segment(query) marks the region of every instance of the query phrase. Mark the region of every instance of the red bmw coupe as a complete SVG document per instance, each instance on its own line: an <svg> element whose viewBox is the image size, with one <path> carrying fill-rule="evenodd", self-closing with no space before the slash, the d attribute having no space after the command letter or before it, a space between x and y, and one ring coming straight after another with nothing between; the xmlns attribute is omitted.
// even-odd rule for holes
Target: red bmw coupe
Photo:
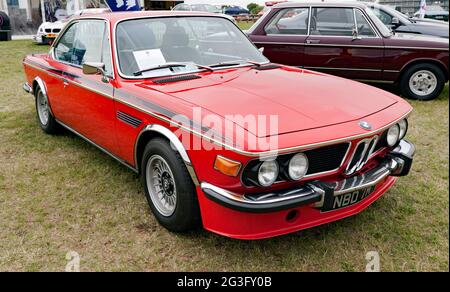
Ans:
<svg viewBox="0 0 450 292"><path fill-rule="evenodd" d="M48 134L53 134L65 127L99 148L141 176L150 208L159 222L169 230L179 232L189 230L201 225L206 229L225 236L243 239L259 239L290 233L347 217L359 213L388 191L399 177L409 174L415 150L414 145L404 139L408 128L407 118L412 109L406 101L387 92L356 82L299 68L271 64L251 43L233 22L221 16L203 13L163 12L137 12L81 16L67 24L47 54L26 56L23 63L27 79L23 89L34 95L39 126Z"/></svg>

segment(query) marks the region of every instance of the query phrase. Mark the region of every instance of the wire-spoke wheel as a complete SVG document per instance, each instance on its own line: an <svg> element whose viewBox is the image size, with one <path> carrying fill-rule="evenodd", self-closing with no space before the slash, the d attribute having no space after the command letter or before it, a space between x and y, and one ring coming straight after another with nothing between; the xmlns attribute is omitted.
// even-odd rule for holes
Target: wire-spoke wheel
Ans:
<svg viewBox="0 0 450 292"><path fill-rule="evenodd" d="M143 151L141 163L141 175L147 200L152 211L158 222L170 231L181 232L190 230L196 228L200 222L200 214L197 197L196 188L186 167L184 162L179 153L173 150L169 141L163 138L158 137L150 140Z"/></svg>
<svg viewBox="0 0 450 292"><path fill-rule="evenodd" d="M156 208L163 216L168 217L174 213L177 201L177 191L172 171L164 158L158 155L152 155L147 163L146 177L148 190L152 201Z"/></svg>

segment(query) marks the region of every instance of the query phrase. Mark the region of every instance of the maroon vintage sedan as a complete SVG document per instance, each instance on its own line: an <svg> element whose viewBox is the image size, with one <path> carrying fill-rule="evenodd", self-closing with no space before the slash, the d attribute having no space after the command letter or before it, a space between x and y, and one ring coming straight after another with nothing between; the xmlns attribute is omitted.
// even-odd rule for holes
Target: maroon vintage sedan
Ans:
<svg viewBox="0 0 450 292"><path fill-rule="evenodd" d="M408 34L394 34L363 3L309 3L284 3L275 6L258 21L248 32L250 39L259 47L264 49L264 53L271 61L321 71L343 77L366 82L388 83L397 84L400 88L404 96L415 99L430 100L439 96L449 78L449 40L439 38Z"/></svg>

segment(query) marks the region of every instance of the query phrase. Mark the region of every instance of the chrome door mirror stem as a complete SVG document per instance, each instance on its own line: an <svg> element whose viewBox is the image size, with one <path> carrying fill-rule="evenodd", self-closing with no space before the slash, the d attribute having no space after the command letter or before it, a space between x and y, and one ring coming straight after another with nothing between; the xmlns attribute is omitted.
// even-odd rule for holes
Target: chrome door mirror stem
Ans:
<svg viewBox="0 0 450 292"><path fill-rule="evenodd" d="M102 75L102 81L106 83L110 82L109 81L108 77L105 71L105 65L104 63L96 62L84 62L82 66L83 73L87 75L95 75L99 73Z"/></svg>
<svg viewBox="0 0 450 292"><path fill-rule="evenodd" d="M361 40L362 38L359 34L357 28L353 28L352 33L353 40Z"/></svg>

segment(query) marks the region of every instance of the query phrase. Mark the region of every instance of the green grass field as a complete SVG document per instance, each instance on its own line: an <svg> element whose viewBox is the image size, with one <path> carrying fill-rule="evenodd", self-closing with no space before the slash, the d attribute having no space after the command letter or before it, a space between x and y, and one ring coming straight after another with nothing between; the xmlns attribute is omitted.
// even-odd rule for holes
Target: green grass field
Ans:
<svg viewBox="0 0 450 292"><path fill-rule="evenodd" d="M368 251L379 251L382 271L449 271L449 265L449 99L448 86L439 99L431 102L411 102L415 109L410 120L409 139L416 143L418 151L412 174L399 180L396 186L364 212L351 218L316 228L272 239L251 242L228 239L200 230L186 234L173 234L160 227L150 212L139 180L134 174L83 140L68 133L57 136L46 136L37 125L33 99L21 89L25 79L20 61L27 54L46 51L48 47L32 45L30 41L0 42L0 271L64 271L67 263L66 254L70 251L76 251L81 256L80 271L348 271L364 271L366 264L365 256Z"/></svg>

